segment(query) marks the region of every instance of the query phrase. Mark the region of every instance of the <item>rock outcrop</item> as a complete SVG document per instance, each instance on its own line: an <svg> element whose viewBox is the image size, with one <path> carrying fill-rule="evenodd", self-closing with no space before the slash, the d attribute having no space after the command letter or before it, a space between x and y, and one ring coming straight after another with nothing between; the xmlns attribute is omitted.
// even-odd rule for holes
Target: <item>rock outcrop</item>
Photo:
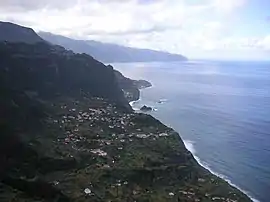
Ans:
<svg viewBox="0 0 270 202"><path fill-rule="evenodd" d="M152 109L153 108L145 105L144 105L144 106L140 108L140 110L145 112L154 110Z"/></svg>
<svg viewBox="0 0 270 202"><path fill-rule="evenodd" d="M129 102L138 100L140 97L140 89L141 89L153 86L152 85L150 82L143 80L133 80L124 76L122 73L116 70L115 71L115 75L119 86L122 90L124 93L125 98L129 101ZM113 67L109 65L111 68Z"/></svg>
<svg viewBox="0 0 270 202"><path fill-rule="evenodd" d="M135 85L136 86L138 87L136 88L142 89L151 87L152 85L149 81L143 80L135 80L133 81Z"/></svg>

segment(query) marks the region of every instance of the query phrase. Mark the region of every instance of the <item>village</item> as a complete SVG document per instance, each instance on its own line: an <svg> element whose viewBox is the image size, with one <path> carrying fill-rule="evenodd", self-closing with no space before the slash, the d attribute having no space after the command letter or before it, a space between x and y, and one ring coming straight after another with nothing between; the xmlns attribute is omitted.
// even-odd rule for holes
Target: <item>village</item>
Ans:
<svg viewBox="0 0 270 202"><path fill-rule="evenodd" d="M49 116L45 121L46 129L34 140L41 143L38 149L46 151L47 155L59 159L73 159L76 163L76 169L47 173L44 179L76 201L84 200L95 201L181 201L194 202L212 201L235 202L240 201L235 189L231 188L221 180L199 166L190 152L186 150L178 134L172 129L167 127L152 117L146 114L125 111L101 98L86 98L78 100L64 98L51 103L51 107L55 113Z"/></svg>

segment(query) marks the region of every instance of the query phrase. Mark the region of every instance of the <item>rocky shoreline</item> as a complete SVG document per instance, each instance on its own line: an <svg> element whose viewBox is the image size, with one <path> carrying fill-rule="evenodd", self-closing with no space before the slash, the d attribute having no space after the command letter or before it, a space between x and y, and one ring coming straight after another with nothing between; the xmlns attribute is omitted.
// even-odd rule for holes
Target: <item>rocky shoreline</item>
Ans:
<svg viewBox="0 0 270 202"><path fill-rule="evenodd" d="M245 196L244 197L243 201L252 201L243 191L238 189L235 185L231 185L230 183L213 173L202 165L193 157L193 158L196 162L196 164L201 168L198 168L203 170L203 172L208 173L211 175L212 175L218 180L224 184L224 182L228 184L226 185L234 189L239 193L237 194L242 193L240 194ZM215 197L211 199L213 200L211 201L231 201L222 197ZM142 111L144 113L148 111L149 109L151 112L150 108L152 108L145 105L139 110ZM187 150L183 141L178 133L171 128L170 128L173 132L174 133L179 136L180 140L179 140L181 144L183 144L186 150ZM141 88L141 90L152 86L152 84L149 86L147 86L143 88ZM140 99L139 97L138 99L134 100L131 102L130 103L134 102ZM232 201L242 201L242 199L234 200ZM164 124L160 122L160 125L161 124L163 125ZM193 154L190 151L191 155ZM194 200L197 201L201 201L199 200ZM156 119L153 117L152 117L152 118ZM156 120L157 121L159 122L160 121ZM165 127L167 127L166 125ZM183 201L185 201L184 199ZM146 109L148 110L145 110Z"/></svg>

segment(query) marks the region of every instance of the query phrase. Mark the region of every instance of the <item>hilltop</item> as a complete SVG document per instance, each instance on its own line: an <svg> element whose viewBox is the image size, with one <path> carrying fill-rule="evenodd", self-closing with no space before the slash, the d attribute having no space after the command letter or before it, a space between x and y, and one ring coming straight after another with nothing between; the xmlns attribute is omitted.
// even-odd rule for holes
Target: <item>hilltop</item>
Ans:
<svg viewBox="0 0 270 202"><path fill-rule="evenodd" d="M39 42L45 42L39 35L35 33L33 29L8 22L1 22L0 20L0 41L17 42L23 42L33 44Z"/></svg>

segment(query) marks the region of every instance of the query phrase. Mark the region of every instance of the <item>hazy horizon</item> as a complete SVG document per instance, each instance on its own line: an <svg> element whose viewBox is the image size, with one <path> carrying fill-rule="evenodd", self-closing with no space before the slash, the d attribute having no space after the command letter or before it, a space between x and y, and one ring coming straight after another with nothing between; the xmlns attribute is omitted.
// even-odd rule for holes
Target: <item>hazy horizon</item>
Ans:
<svg viewBox="0 0 270 202"><path fill-rule="evenodd" d="M270 50L270 2L266 0L202 0L198 1L188 0L128 0L124 2L117 0L112 1L104 0L67 0L64 5L61 0L50 0L46 1L38 0L34 1L24 0L0 1L0 20L7 21L30 27L37 31L44 31L53 33L76 39L93 40L133 47L157 50L181 54L191 59L199 58L204 59L235 60L269 60Z"/></svg>

